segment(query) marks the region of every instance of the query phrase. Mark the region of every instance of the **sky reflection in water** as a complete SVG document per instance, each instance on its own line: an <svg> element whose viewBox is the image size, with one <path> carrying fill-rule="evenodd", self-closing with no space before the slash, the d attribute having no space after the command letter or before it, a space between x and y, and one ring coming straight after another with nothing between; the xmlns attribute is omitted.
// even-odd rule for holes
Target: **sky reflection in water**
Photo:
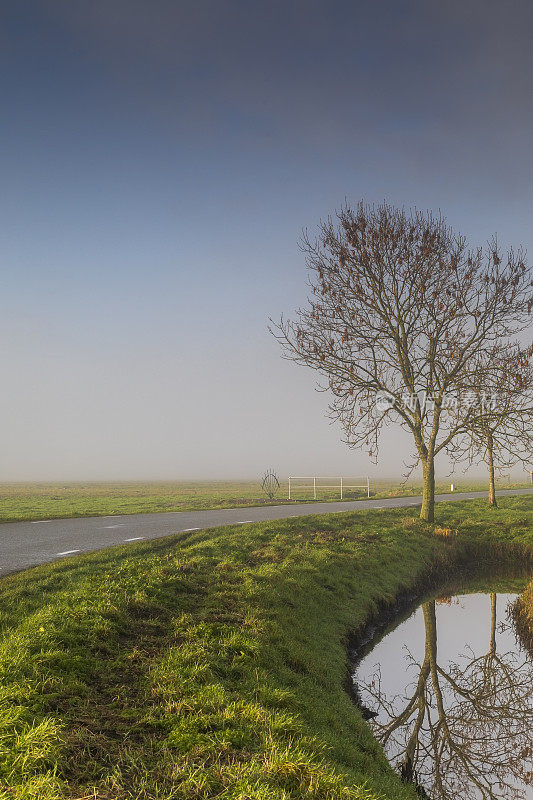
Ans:
<svg viewBox="0 0 533 800"><path fill-rule="evenodd" d="M533 663L517 641L507 614L508 607L517 598L515 594L467 594L427 601L409 618L388 634L358 665L355 678L364 705L377 715L370 723L377 738L383 743L388 758L405 779L415 781L433 800L533 800L532 772L533 724Z"/></svg>

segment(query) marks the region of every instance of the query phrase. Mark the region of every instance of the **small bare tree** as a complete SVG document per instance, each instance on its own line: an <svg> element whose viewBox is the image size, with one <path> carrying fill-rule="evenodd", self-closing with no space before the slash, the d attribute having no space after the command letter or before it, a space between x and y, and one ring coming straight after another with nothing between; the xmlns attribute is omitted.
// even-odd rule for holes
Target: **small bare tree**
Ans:
<svg viewBox="0 0 533 800"><path fill-rule="evenodd" d="M533 346L526 348L513 346L495 350L486 363L478 363L472 374L470 395L472 399L469 429L465 436L457 439L448 454L454 462L466 461L468 466L481 461L487 465L489 477L489 504L497 507L495 477L498 471L511 468L518 463L526 465L530 462L533 450Z"/></svg>
<svg viewBox="0 0 533 800"><path fill-rule="evenodd" d="M468 383L473 363L526 328L533 305L530 274L521 252L502 254L496 240L485 249L468 250L464 237L454 234L443 219L415 211L407 212L384 204L376 208L360 203L355 210L346 206L337 215L337 224L331 218L321 224L315 240L304 234L301 246L306 255L311 293L307 306L298 310L296 321L284 320L270 329L283 345L284 357L317 370L327 381L322 387L333 394L329 414L341 423L348 446L368 448L369 456L377 462L379 436L385 424L398 421L413 436L414 466L421 461L423 473L423 498L421 517L428 522L434 519L435 456L468 430L469 409L462 410L456 398ZM454 408L446 407L453 395Z"/></svg>

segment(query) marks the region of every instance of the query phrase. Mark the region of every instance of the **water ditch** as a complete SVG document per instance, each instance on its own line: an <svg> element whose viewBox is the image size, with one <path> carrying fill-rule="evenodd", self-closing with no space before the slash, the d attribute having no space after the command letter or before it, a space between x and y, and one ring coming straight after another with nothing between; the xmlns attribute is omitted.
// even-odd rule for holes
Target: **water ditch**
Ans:
<svg viewBox="0 0 533 800"><path fill-rule="evenodd" d="M533 659L515 631L512 610L517 598L531 578L531 569L526 573L516 569L498 574L459 577L422 596L404 596L361 633L350 649L350 690L392 765L404 781L413 783L421 797L444 800L533 800Z"/></svg>

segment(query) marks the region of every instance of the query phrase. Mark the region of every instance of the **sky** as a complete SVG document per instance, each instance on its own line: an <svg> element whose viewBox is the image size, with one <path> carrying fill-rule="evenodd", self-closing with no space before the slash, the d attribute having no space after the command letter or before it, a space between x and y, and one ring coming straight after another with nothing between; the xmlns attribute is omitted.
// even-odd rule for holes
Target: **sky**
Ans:
<svg viewBox="0 0 533 800"><path fill-rule="evenodd" d="M396 429L385 434L378 465L342 444L341 430L326 419L327 395L316 391L316 374L281 358L279 346L267 330L268 319L292 314L307 298L305 261L297 243L305 227L311 231L346 200L390 203L443 212L450 224L481 245L496 231L501 241L532 249L533 6L527 2L472 0L437 2L310 0L21 0L0 3L0 70L2 133L0 152L0 367L3 378L0 400L0 481L256 478L271 466L281 475L397 476L411 451L409 440ZM438 480L449 472L444 461L436 466Z"/></svg>

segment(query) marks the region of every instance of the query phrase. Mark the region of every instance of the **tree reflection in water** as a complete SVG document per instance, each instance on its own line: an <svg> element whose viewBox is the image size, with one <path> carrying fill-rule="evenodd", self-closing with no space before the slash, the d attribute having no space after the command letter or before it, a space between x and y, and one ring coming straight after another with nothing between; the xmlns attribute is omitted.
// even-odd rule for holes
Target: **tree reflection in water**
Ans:
<svg viewBox="0 0 533 800"><path fill-rule="evenodd" d="M388 696L384 690L379 669L368 683L357 683L363 702L378 714L371 724L375 735L383 745L391 762L396 763L403 779L417 784L422 795L441 800L522 800L533 783L532 761L533 701L533 664L519 648L515 652L498 653L496 644L497 608L496 594L490 594L490 632L487 651L478 657L470 650L445 668L439 664L437 650L436 601L427 602L422 605L425 635L423 660L419 663L408 650L407 659L416 676L401 695Z"/></svg>

